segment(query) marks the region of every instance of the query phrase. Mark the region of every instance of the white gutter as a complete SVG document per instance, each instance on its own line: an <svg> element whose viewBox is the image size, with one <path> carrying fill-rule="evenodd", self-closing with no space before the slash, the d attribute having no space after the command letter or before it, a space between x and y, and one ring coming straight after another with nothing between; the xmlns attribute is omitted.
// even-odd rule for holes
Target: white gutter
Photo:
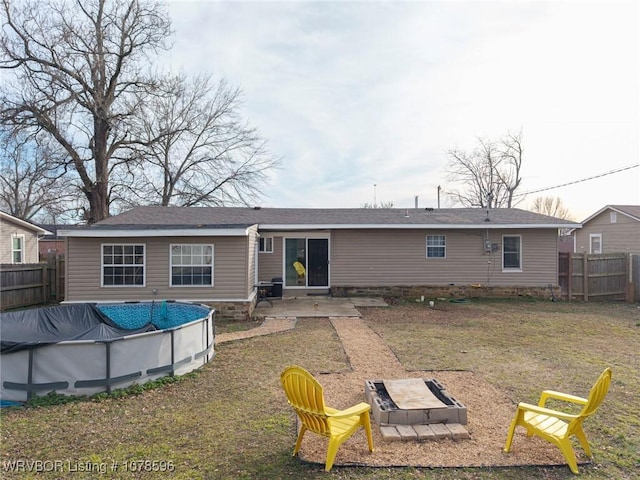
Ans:
<svg viewBox="0 0 640 480"><path fill-rule="evenodd" d="M249 228L225 228L221 229L211 228L206 228L172 229L168 228L158 229L154 228L146 229L141 228L132 230L124 229L113 229L59 230L57 235L65 237L99 238L136 237L200 237L223 236L249 236Z"/></svg>
<svg viewBox="0 0 640 480"><path fill-rule="evenodd" d="M537 229L583 228L581 224L499 224L489 222L478 224L299 224L295 225L287 224L260 224L259 229L264 231L275 230L296 230L329 229L335 230L344 229L427 229L431 230L436 229L442 230L451 229Z"/></svg>

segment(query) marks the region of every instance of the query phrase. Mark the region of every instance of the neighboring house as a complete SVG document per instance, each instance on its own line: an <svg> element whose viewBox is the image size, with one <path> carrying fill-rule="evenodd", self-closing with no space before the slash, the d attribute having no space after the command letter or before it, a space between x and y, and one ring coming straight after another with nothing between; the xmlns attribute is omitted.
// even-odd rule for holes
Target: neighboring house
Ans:
<svg viewBox="0 0 640 480"><path fill-rule="evenodd" d="M207 302L236 316L249 314L256 303L256 283L281 279L285 296L329 293L335 295L408 294L422 288L424 293L469 286L506 289L512 294L542 291L558 283L558 228L580 228L577 223L518 209L395 209L321 209L194 207L140 207L89 226L59 231L67 240L66 265L66 302L122 301L168 299ZM302 275L294 266L297 261L303 265Z"/></svg>
<svg viewBox="0 0 640 480"><path fill-rule="evenodd" d="M46 224L40 224L40 226L50 232L40 239L39 244L39 252L40 258L45 259L50 256L64 255L65 251L65 239L57 234L59 229L68 228L68 225Z"/></svg>
<svg viewBox="0 0 640 480"><path fill-rule="evenodd" d="M38 246L39 238L43 235L50 233L45 229L23 220L0 211L0 264L14 264L39 263Z"/></svg>
<svg viewBox="0 0 640 480"><path fill-rule="evenodd" d="M582 222L583 228L574 232L575 240L575 253L585 252L589 254L616 253L631 253L640 254L640 205L607 205L586 219Z"/></svg>
<svg viewBox="0 0 640 480"><path fill-rule="evenodd" d="M572 253L574 250L574 244L575 240L573 235L560 235L558 238L558 249L559 253Z"/></svg>

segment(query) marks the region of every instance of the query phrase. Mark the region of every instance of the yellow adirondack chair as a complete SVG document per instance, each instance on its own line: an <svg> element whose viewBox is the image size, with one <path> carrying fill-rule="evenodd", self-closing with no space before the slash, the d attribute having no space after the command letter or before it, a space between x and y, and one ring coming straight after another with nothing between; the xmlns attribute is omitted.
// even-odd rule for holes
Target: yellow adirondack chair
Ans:
<svg viewBox="0 0 640 480"><path fill-rule="evenodd" d="M300 419L301 426L293 453L294 457L298 453L304 435L307 430L329 438L325 468L327 472L332 468L338 448L345 441L357 431L360 426L364 427L367 436L369 451L373 452L373 444L370 421L370 405L363 402L344 410L338 410L325 406L322 386L309 372L298 366L289 366L281 374L281 382L290 404Z"/></svg>
<svg viewBox="0 0 640 480"><path fill-rule="evenodd" d="M520 425L527 429L527 436L536 435L559 447L573 473L577 475L578 469L575 454L571 445L570 437L576 435L587 457L592 458L591 450L582 427L584 420L595 412L604 399L608 391L611 379L611 368L606 368L591 389L588 398L584 398L549 390L543 391L537 406L525 403L519 404L514 418L510 426L504 450L507 454L510 451L516 426ZM548 398L564 401L584 406L578 414L570 414L546 408L545 405Z"/></svg>
<svg viewBox="0 0 640 480"><path fill-rule="evenodd" d="M293 266L297 274L297 284L300 285L304 285L306 280L305 281L306 275L306 269L304 265L299 261L295 261L294 263L293 261Z"/></svg>

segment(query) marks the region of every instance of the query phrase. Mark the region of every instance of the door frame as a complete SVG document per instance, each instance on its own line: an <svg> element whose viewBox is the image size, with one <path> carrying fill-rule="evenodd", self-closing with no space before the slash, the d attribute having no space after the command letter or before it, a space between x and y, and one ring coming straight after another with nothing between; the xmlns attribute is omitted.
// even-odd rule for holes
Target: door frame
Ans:
<svg viewBox="0 0 640 480"><path fill-rule="evenodd" d="M290 232L282 236L282 276L285 289L325 289L330 288L331 280L331 237L330 232ZM308 286L308 277L305 276L305 285L291 285L287 284L286 268L287 266L286 249L287 239L305 239L305 265L308 264L307 258L308 252L308 239L327 239L327 286Z"/></svg>

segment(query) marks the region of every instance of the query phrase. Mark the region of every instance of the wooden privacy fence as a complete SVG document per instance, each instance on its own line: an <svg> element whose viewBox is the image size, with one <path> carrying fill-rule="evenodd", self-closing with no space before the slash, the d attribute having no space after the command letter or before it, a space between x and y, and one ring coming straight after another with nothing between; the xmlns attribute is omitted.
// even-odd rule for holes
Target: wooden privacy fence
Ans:
<svg viewBox="0 0 640 480"><path fill-rule="evenodd" d="M620 300L632 302L640 299L638 288L640 284L640 256L626 253L604 254L593 255L581 253L560 253L558 266L559 276L559 284L563 299L573 300L577 299L586 301L595 300L603 301Z"/></svg>
<svg viewBox="0 0 640 480"><path fill-rule="evenodd" d="M5 310L62 301L64 297L64 256L51 257L47 263L10 265L0 265L0 310Z"/></svg>
<svg viewBox="0 0 640 480"><path fill-rule="evenodd" d="M627 300L631 301L640 302L640 255L632 255L631 268L631 274L632 284L629 288L633 293L633 298Z"/></svg>

